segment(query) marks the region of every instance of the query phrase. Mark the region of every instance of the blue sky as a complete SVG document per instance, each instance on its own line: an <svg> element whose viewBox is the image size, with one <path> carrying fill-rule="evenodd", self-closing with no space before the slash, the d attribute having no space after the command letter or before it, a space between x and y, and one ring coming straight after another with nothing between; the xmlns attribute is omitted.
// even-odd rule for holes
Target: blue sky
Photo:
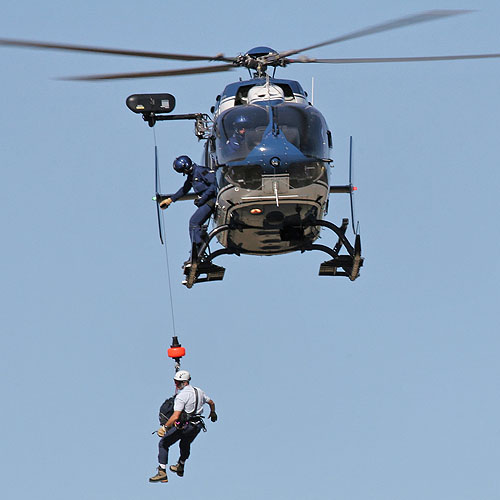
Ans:
<svg viewBox="0 0 500 500"><path fill-rule="evenodd" d="M195 441L184 479L173 477L168 485L149 485L147 479L156 466L157 409L172 392L173 363L165 355L173 333L164 252L158 241L155 215L152 131L124 105L130 93L169 92L176 96L178 113L207 112L225 85L247 75L243 70L222 74L98 83L55 81L60 76L182 67L173 62L0 47L2 86L0 216L2 236L1 432L0 474L3 498L97 499L214 498L220 500L249 499L496 500L500 495L498 472L500 437L498 305L499 255L499 99L500 60L370 65L293 65L276 75L297 80L309 91L315 79L315 102L334 134L334 183L347 181L348 136L354 137L356 212L360 225L365 263L357 282L316 276L324 256L312 253L270 257L222 257L219 262L227 268L225 281L184 289L180 267L188 251L187 222L194 206L178 203L165 213L177 334L188 352L183 364L217 404L220 419ZM444 2L413 1L279 2L269 4L145 1L76 2L19 0L2 6L0 36L111 47L173 52L234 55L263 44L281 50L302 47L393 18L435 8L476 9L474 13L379 34L311 51L310 57L385 57L499 52L500 5L493 0ZM199 159L201 149L188 122L156 126L164 190L176 189L182 181L170 168L172 158L183 153ZM347 198L332 198L329 219L337 223L350 213Z"/></svg>

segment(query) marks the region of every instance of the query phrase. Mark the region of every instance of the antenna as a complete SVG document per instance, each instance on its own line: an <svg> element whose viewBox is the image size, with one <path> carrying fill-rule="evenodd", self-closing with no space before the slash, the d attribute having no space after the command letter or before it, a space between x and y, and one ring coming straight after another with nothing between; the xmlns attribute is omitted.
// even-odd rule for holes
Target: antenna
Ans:
<svg viewBox="0 0 500 500"><path fill-rule="evenodd" d="M314 77L312 77L311 90L311 105L315 106L314 105Z"/></svg>

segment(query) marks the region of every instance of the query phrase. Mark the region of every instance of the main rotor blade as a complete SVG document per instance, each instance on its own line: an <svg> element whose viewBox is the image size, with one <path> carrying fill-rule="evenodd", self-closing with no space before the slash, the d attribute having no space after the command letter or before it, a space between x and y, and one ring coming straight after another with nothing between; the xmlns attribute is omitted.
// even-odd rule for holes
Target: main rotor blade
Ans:
<svg viewBox="0 0 500 500"><path fill-rule="evenodd" d="M80 76L59 78L59 80L84 81L111 80L116 79L150 78L148 77L163 77L207 73L228 71L237 68L232 64L228 64L224 65L210 66L200 67L158 71L127 73Z"/></svg>
<svg viewBox="0 0 500 500"><path fill-rule="evenodd" d="M104 54L119 55L150 58L167 59L189 61L209 61L213 60L231 62L236 58L226 58L222 53L215 56L205 56L167 53L143 51L118 49L96 47L79 45L24 40L12 39L4 39L0 38L0 45L30 48L49 49L84 52Z"/></svg>
<svg viewBox="0 0 500 500"><path fill-rule="evenodd" d="M309 50L340 42L398 28L424 22L440 19L446 17L473 12L470 10L431 10L408 16L376 25L319 43L306 47L300 49L281 52L278 57L281 58L300 53Z"/></svg>
<svg viewBox="0 0 500 500"><path fill-rule="evenodd" d="M339 64L362 63L376 63L399 62L439 61L476 59L493 58L500 58L500 53L492 53L490 54L453 55L447 56L433 56L411 57L400 57L378 58L345 58L323 59L309 58L303 57L296 59L288 59L287 62L292 63L322 63Z"/></svg>

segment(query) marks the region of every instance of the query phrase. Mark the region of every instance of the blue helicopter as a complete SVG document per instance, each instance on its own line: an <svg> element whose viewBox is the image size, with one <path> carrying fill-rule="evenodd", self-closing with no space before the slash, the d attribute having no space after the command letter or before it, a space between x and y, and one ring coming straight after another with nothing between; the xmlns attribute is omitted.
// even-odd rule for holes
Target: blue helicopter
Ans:
<svg viewBox="0 0 500 500"><path fill-rule="evenodd" d="M332 135L323 116L308 100L307 94L298 81L275 78L276 69L299 63L335 64L433 61L488 58L498 58L500 54L486 54L385 58L352 58L318 59L295 55L317 48L393 29L470 12L463 10L432 10L393 20L299 49L279 52L269 47L257 47L235 57L190 55L103 48L22 40L0 39L0 45L122 55L184 61L211 61L211 65L169 70L71 77L70 80L100 80L202 74L245 68L249 71L249 80L230 83L217 98L210 115L202 113L172 115L176 100L171 94L134 94L127 99L127 106L152 126L162 120L195 120L195 135L204 142L202 163L216 172L218 184L217 200L213 218L213 229L206 235L205 242L184 268L186 287L191 288L195 283L222 280L226 269L213 263L216 257L226 254L276 255L290 252L319 250L331 257L320 265L319 274L323 276L345 276L354 282L363 264L360 235L354 224L351 173L352 140L350 144L349 185L330 185ZM350 219L344 218L340 225L324 220L331 193L348 193L351 198L351 220L354 242L350 242L346 235ZM315 243L323 227L330 230L337 236L337 243L331 247ZM158 192L158 165L156 161L157 192L156 197L160 236L163 243L158 204L170 196ZM246 132L234 141L235 128L243 123ZM216 238L222 247L212 251L210 244ZM189 194L180 199L194 199L195 195Z"/></svg>
<svg viewBox="0 0 500 500"><path fill-rule="evenodd" d="M330 186L329 174L331 162L332 135L322 114L308 102L307 94L298 81L273 78L261 71L250 79L229 84L217 98L212 110L212 118L204 114L168 115L175 107L175 97L169 94L134 94L127 99L127 105L133 111L141 114L151 127L161 120L195 119L195 135L205 140L202 163L216 173L218 189L213 219L214 228L206 237L201 249L193 245L190 260L185 263L183 284L190 288L196 283L221 280L226 269L212 262L216 257L226 254L274 255L297 251L319 250L329 254L331 259L321 264L319 274L325 276L346 276L355 281L363 264L360 236L353 226L355 241L353 246L346 236L349 220L344 218L340 227L322 218L327 213L329 193L352 193L354 188L351 182L344 186ZM333 248L315 243L322 228L328 228L338 235L337 243ZM159 215L158 205L173 195L158 193L158 164L156 160L156 197L160 238L163 244L162 226ZM256 47L245 55L256 58L277 52L267 47ZM211 252L210 245L215 237L223 247ZM195 194L187 194L179 200L193 200ZM339 255L343 247L348 253Z"/></svg>

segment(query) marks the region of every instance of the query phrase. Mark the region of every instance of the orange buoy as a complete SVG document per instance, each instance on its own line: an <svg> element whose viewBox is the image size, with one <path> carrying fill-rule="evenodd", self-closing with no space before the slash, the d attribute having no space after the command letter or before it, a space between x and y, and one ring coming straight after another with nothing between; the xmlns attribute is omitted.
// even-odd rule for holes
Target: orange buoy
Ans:
<svg viewBox="0 0 500 500"><path fill-rule="evenodd" d="M180 358L184 356L185 354L185 348L181 346L177 346L179 347L170 347L167 352L167 353L170 358Z"/></svg>
<svg viewBox="0 0 500 500"><path fill-rule="evenodd" d="M181 346L176 335L175 337L172 337L172 343L170 347L167 352L167 353L169 357L174 359L179 363L180 358L182 358L185 354L185 348Z"/></svg>

